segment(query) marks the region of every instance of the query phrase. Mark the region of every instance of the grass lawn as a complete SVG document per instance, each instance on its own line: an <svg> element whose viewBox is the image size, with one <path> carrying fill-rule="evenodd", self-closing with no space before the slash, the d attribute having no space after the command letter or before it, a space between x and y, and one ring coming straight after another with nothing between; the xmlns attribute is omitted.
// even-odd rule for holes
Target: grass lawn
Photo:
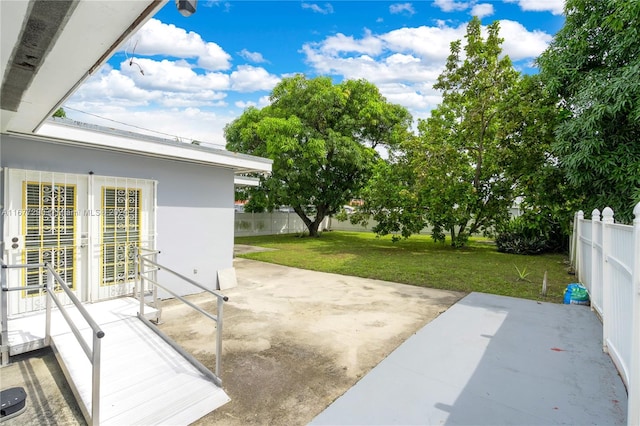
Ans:
<svg viewBox="0 0 640 426"><path fill-rule="evenodd" d="M499 253L491 242L481 238L471 239L468 246L462 249L454 249L448 244L435 243L427 235L415 235L406 240L393 243L390 237L377 238L372 232L324 232L320 238L301 238L296 235L241 237L235 239L235 243L273 248L278 250L242 255L241 257L305 269L397 282L420 286L466 292L474 291L561 303L566 285L576 279L567 273L566 256L559 254L528 256ZM540 295L544 271L548 272L547 296L544 298ZM517 269L527 274L526 279L522 280Z"/></svg>

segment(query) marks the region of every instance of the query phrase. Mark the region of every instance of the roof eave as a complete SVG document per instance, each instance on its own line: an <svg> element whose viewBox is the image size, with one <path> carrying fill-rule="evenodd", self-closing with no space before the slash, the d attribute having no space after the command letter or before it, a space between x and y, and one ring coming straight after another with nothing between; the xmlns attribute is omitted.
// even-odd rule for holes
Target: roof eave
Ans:
<svg viewBox="0 0 640 426"><path fill-rule="evenodd" d="M64 145L81 146L86 148L140 155L147 157L160 158L183 162L228 168L237 173L270 173L272 168L272 160L264 158L222 150L216 150L192 146L188 144L172 143L160 143L156 141L145 139L141 139L80 128L49 120L44 123L37 134L24 134L13 132L7 133L15 136L40 140Z"/></svg>

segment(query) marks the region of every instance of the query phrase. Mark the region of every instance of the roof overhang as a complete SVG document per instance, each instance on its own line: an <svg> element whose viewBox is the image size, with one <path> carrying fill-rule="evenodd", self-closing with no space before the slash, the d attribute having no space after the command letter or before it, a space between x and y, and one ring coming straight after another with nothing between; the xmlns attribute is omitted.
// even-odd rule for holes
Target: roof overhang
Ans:
<svg viewBox="0 0 640 426"><path fill-rule="evenodd" d="M64 145L79 146L91 149L132 154L211 166L221 167L231 169L237 174L246 173L270 173L272 168L272 160L264 158L217 149L163 139L145 135L76 122L68 119L48 119L41 127L37 134L29 134L9 133L14 136Z"/></svg>
<svg viewBox="0 0 640 426"><path fill-rule="evenodd" d="M102 1L82 0L58 0L54 1L25 0L21 1L0 1L0 62L2 81L0 96L0 133L13 132L26 134L36 132L46 118L50 117L81 83L104 64L121 45L165 4L167 0Z"/></svg>
<svg viewBox="0 0 640 426"><path fill-rule="evenodd" d="M237 175L234 179L234 185L237 187L258 187L260 184L260 179L256 177Z"/></svg>

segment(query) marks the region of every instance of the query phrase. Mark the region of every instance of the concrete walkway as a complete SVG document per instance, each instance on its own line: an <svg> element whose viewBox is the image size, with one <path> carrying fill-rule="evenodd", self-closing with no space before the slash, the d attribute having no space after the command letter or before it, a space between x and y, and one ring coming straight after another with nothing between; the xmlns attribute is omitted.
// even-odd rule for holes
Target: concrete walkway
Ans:
<svg viewBox="0 0 640 426"><path fill-rule="evenodd" d="M478 293L471 293L411 337L310 423L314 425L544 425L562 424L583 425L611 425L626 424L627 394L611 360L602 350L602 325L587 306L560 305Z"/></svg>

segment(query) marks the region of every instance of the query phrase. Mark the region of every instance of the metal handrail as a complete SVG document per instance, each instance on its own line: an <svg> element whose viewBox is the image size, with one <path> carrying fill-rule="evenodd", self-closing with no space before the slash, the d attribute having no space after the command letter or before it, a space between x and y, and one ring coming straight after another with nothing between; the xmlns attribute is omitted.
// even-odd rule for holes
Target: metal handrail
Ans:
<svg viewBox="0 0 640 426"><path fill-rule="evenodd" d="M46 301L45 344L50 346L51 336L51 301L53 300L69 326L92 366L92 401L90 423L99 425L100 399L100 375L101 341L105 333L90 315L66 283L49 263L39 264L20 264L8 265L0 257L0 263L2 270L2 339L2 346L8 345L7 339L8 331L8 318L7 314L8 306L6 295L7 291L28 290L28 287L12 287L5 286L6 277L4 272L8 269L16 269L47 268L47 283L43 286L29 286L29 287L44 288L47 296ZM88 344L71 318L65 307L55 293L54 282L58 284L74 305L92 330L92 349Z"/></svg>
<svg viewBox="0 0 640 426"><path fill-rule="evenodd" d="M212 378L217 385L221 386L222 382L220 377L221 367L222 339L223 313L223 303L229 300L228 297L210 289L191 279L156 262L145 257L150 254L155 254L159 253L151 250L143 249L151 253L141 254L139 248L135 249L135 257L140 285L140 311L137 315L169 344L180 353L204 374ZM156 287L160 287L174 297L216 323L217 327L216 336L216 357L215 374L213 374L190 354L185 351L174 341L163 333L149 321L144 317L144 291L145 282L151 283L154 287L154 292ZM171 290L165 285L161 284L155 280L144 275L144 268L145 264L149 264L155 267L155 270L164 270L203 291L213 295L217 298L217 315L213 315Z"/></svg>
<svg viewBox="0 0 640 426"><path fill-rule="evenodd" d="M160 252L159 250L151 249L139 246L134 247L134 258L136 266L136 281L134 287L134 297L138 297L138 286L140 293L140 313L144 314L144 306L145 284L144 286L145 279L151 279L145 274L156 272L161 268L146 269L138 260L138 256L151 256L155 259ZM157 291L157 286L155 286L151 289L151 293L153 301L152 305L156 310L156 323L160 323L161 319L161 309L159 305ZM142 255L141 251L147 252Z"/></svg>
<svg viewBox="0 0 640 426"><path fill-rule="evenodd" d="M144 259L144 261L149 263L153 265L162 270L166 271L183 280L195 286L200 289L213 295L220 299L223 299L224 301L228 301L228 297L221 294L212 290L189 278L183 275L155 262L148 259ZM161 287L166 290L165 286L159 286Z"/></svg>
<svg viewBox="0 0 640 426"><path fill-rule="evenodd" d="M19 287L8 287L8 281L6 277L6 269L18 269L22 268L27 269L43 268L46 264L17 264L9 265L8 266L0 256L0 265L1 269L0 274L0 292L1 320L0 343L0 351L1 365L7 365L9 361L8 323L8 304L7 293L14 291L24 291L37 290L41 291L46 289L46 285L34 285Z"/></svg>
<svg viewBox="0 0 640 426"><path fill-rule="evenodd" d="M2 366L7 365L9 361L8 325L8 301L5 283L7 281L6 276L7 265L4 261L2 257L0 257L0 308L1 313L0 318L0 362Z"/></svg>

